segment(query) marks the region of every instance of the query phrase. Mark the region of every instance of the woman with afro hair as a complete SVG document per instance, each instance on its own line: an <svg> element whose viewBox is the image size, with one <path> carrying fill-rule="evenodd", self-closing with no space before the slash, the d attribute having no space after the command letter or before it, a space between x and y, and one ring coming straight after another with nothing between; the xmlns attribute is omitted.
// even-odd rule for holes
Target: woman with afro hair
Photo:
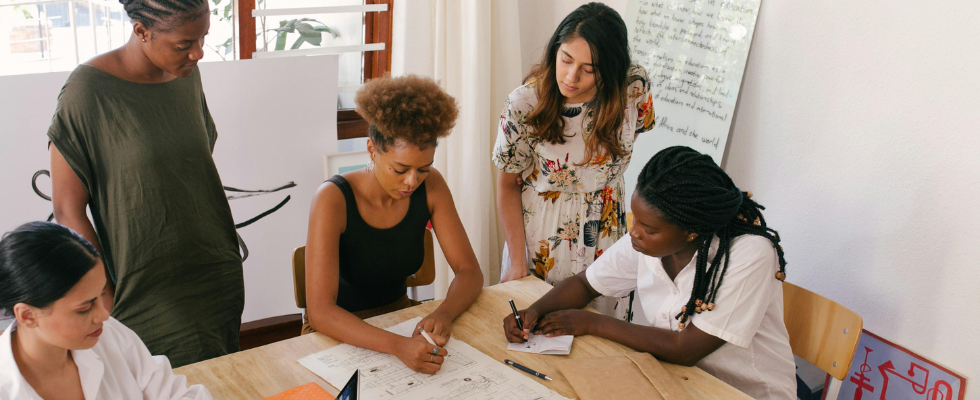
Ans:
<svg viewBox="0 0 980 400"><path fill-rule="evenodd" d="M317 190L311 207L306 253L307 320L303 332L317 331L345 343L394 355L414 371L432 374L439 370L446 354L444 346L449 337L452 322L476 300L483 284L483 276L444 178L432 167L438 138L448 136L459 114L455 101L430 79L414 76L385 77L369 81L356 95L357 112L370 124L367 146L372 161L367 167L331 177ZM455 275L444 302L417 325L432 337L437 346L429 344L417 329L410 339L367 324L363 319L416 305L406 295L406 278L417 271L423 262L425 228L430 221L447 260Z"/></svg>

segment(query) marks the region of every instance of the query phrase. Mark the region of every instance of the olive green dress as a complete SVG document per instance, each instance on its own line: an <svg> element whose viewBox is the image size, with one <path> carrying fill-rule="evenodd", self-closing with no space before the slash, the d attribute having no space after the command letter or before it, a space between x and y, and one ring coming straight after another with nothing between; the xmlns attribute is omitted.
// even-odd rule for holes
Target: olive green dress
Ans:
<svg viewBox="0 0 980 400"><path fill-rule="evenodd" d="M136 332L154 355L167 355L174 367L236 352L244 302L243 271L233 219L212 155L217 134L205 101L198 69L188 77L158 84L142 84L124 80L91 66L82 64L71 74L61 92L48 136L80 179L90 195L90 210L108 270L116 287L112 316Z"/></svg>

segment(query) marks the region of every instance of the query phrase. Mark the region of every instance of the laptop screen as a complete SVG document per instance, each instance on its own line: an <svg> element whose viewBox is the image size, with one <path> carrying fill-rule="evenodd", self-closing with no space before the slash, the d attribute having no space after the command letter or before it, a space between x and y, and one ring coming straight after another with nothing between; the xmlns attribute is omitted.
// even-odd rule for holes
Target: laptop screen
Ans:
<svg viewBox="0 0 980 400"><path fill-rule="evenodd" d="M336 400L357 400L359 392L359 370L357 369L353 375L342 389L341 389L336 398Z"/></svg>

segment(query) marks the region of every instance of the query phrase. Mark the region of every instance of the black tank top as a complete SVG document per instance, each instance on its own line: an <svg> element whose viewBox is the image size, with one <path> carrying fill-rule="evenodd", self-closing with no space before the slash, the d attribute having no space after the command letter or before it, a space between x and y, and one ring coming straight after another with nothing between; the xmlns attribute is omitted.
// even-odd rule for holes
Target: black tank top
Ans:
<svg viewBox="0 0 980 400"><path fill-rule="evenodd" d="M346 205L346 230L340 235L339 252L339 284L337 305L350 312L372 309L392 303L406 294L406 278L420 270L424 256L424 235L430 216L427 204L426 186L424 182L411 194L409 209L402 221L389 229L378 229L367 224L360 215L350 183L339 174L327 179L336 185L344 194Z"/></svg>

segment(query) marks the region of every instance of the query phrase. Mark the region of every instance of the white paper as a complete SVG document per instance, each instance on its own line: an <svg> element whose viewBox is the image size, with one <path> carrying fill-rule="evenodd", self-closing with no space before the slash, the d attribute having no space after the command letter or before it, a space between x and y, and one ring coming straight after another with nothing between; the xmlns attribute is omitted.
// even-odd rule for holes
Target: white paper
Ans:
<svg viewBox="0 0 980 400"><path fill-rule="evenodd" d="M729 138L738 97L757 20L761 0L628 0L623 18L627 25L633 61L645 67L648 75L657 126L649 132L640 134L634 144L632 159L624 175L627 192L625 197L627 210L640 172L651 157L661 150L676 145L688 146L711 157L721 166Z"/></svg>
<svg viewBox="0 0 980 400"><path fill-rule="evenodd" d="M478 400L569 400L537 382L532 378L497 361L459 339L450 339L445 348L449 353L440 371L433 375L417 373L408 368L395 356L344 344L310 355L298 360L300 364L338 388L343 386L355 370L360 370L360 394L367 399L446 400L455 399ZM391 332L404 336L409 336L421 318L414 318L387 329Z"/></svg>
<svg viewBox="0 0 980 400"><path fill-rule="evenodd" d="M531 335L528 341L521 343L510 343L507 350L530 353L550 355L565 355L569 354L575 337L571 335L567 335L552 337L548 337L544 335Z"/></svg>

